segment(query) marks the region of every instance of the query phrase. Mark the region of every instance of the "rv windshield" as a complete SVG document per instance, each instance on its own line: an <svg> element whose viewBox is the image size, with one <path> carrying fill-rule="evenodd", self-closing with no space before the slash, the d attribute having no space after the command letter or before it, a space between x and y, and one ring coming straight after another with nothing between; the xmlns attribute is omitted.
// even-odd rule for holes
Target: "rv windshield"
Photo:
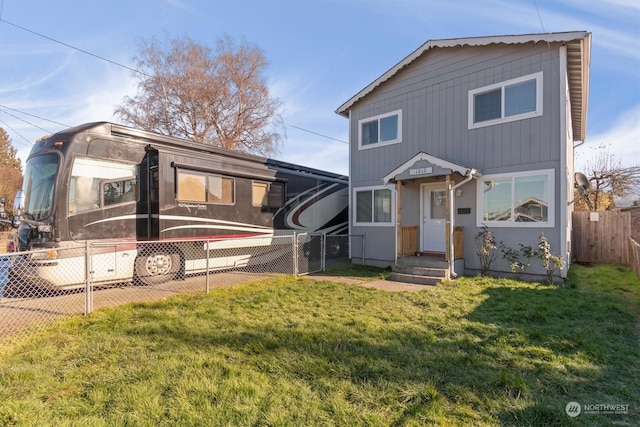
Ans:
<svg viewBox="0 0 640 427"><path fill-rule="evenodd" d="M58 169L59 159L58 155L52 153L35 156L29 159L26 163L23 185L23 189L25 193L24 214L34 220L41 220L50 216L52 212L52 207L56 174Z"/></svg>

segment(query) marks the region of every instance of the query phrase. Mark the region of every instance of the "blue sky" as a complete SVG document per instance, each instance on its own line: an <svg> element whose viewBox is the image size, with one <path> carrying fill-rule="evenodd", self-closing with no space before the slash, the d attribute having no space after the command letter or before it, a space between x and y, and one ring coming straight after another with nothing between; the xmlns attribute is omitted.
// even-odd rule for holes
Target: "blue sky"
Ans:
<svg viewBox="0 0 640 427"><path fill-rule="evenodd" d="M22 161L26 159L32 142L45 134L90 121L117 121L112 112L125 96L135 96L136 88L131 71L51 40L53 39L132 68L140 39L186 37L213 47L217 39L226 35L260 46L269 62L266 72L271 93L282 101L286 133L277 159L346 174L348 170L348 121L335 113L336 108L429 39L584 30L592 32L591 88L586 143L577 150L577 164L591 159L602 143L623 165L640 164L640 3L636 0L281 0L0 0L0 124L10 135ZM19 28L14 25L45 35L48 39Z"/></svg>

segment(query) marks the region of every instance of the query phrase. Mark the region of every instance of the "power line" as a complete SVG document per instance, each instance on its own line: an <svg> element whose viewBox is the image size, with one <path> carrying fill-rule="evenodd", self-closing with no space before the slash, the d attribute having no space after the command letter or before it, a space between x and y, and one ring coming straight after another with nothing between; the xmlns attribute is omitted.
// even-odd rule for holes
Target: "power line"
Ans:
<svg viewBox="0 0 640 427"><path fill-rule="evenodd" d="M34 144L28 140L28 139L18 132L13 128L5 121L0 119L0 123L3 123L5 127L6 127L14 133L21 137L22 139L26 141L26 144L25 143L21 143L22 145L27 145L30 147Z"/></svg>
<svg viewBox="0 0 640 427"><path fill-rule="evenodd" d="M19 110L0 104L0 109L5 109L13 111L22 114L42 120L62 126L66 127L70 127L72 126L62 123L29 113ZM47 130L34 125L36 127L46 132L50 132ZM21 120L23 120L15 116L12 116ZM31 124L31 123L24 121L27 123Z"/></svg>
<svg viewBox="0 0 640 427"><path fill-rule="evenodd" d="M147 77L152 77L141 71L101 56L82 49L61 41L29 29L8 21L4 19L0 18L0 22L2 22L38 36L72 49L76 50L85 54L110 63L117 66L127 69L133 72L141 74Z"/></svg>
<svg viewBox="0 0 640 427"><path fill-rule="evenodd" d="M547 33L546 32L541 16L536 0L533 0L534 5L536 10L539 21L540 22L543 33Z"/></svg>
<svg viewBox="0 0 640 427"><path fill-rule="evenodd" d="M312 131L304 128L293 125L288 123L283 123L287 126L306 132L319 136L332 140L346 144L349 144L349 142L345 141L332 137Z"/></svg>
<svg viewBox="0 0 640 427"><path fill-rule="evenodd" d="M0 6L0 23L5 23L14 27L67 47L93 57L142 75L150 78L153 77L141 71L101 56L61 41L3 19L1 13L1 3ZM328 139L342 143L349 144L348 142L297 126L285 123L285 125L306 132ZM70 126L21 111L0 105L0 107L14 111L40 119L64 126L69 127ZM49 132L22 119L12 115L14 117L47 132Z"/></svg>
<svg viewBox="0 0 640 427"><path fill-rule="evenodd" d="M65 127L70 127L70 126L50 120L31 114L18 110L8 107L0 105L0 112L1 112L10 116L29 125L39 129L43 131L47 134L52 134L52 132L24 119L13 114L7 111L7 109L23 114L43 120L47 121L61 125ZM29 146L33 146L33 141L31 141L12 128L4 121L3 122L7 127L17 134L26 141Z"/></svg>

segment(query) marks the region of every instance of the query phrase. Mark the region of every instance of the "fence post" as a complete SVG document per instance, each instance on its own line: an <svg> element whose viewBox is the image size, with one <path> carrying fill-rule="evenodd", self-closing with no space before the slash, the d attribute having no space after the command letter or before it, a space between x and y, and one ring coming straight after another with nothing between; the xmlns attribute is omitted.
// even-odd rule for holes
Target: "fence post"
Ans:
<svg viewBox="0 0 640 427"><path fill-rule="evenodd" d="M631 268L632 268L638 278L640 278L640 244L633 239L634 238L629 237L630 259Z"/></svg>
<svg viewBox="0 0 640 427"><path fill-rule="evenodd" d="M90 250L91 248L88 239L85 243L85 313L83 314L87 315L91 313L93 309L93 302L91 280L91 255Z"/></svg>
<svg viewBox="0 0 640 427"><path fill-rule="evenodd" d="M296 278L297 280L298 274L298 234L297 236L295 232L294 233L292 237L293 259L293 268L294 278Z"/></svg>
<svg viewBox="0 0 640 427"><path fill-rule="evenodd" d="M321 247L320 251L321 263L321 271L325 272L326 268L326 247L327 249L326 242L326 233L322 233L321 238Z"/></svg>
<svg viewBox="0 0 640 427"><path fill-rule="evenodd" d="M207 246L205 246L206 258L206 293L208 294L210 290L210 280L209 267L210 255L209 257L210 252L209 249L210 245L209 241L207 241L203 243Z"/></svg>

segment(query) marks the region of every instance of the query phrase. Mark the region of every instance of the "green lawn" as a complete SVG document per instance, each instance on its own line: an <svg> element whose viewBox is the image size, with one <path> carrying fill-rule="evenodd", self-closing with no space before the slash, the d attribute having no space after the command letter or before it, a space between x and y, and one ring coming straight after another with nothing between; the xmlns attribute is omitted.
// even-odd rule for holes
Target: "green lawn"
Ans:
<svg viewBox="0 0 640 427"><path fill-rule="evenodd" d="M277 425L305 426L474 425L640 425L640 366L640 283L629 269L608 266L574 267L567 285L561 287L486 278L465 278L418 292L391 293L326 281L286 278L217 290L207 295L186 295L155 303L129 305L70 319L22 344L0 350L0 425L53 426L171 426L220 425L238 426ZM584 405L629 405L627 414L583 414L571 419L564 410L572 400Z"/></svg>

